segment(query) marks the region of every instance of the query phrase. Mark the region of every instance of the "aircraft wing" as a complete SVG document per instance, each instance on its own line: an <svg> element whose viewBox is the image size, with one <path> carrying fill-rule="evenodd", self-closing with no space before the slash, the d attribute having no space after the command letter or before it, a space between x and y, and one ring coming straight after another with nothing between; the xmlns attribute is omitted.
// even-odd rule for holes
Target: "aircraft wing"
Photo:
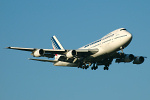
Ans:
<svg viewBox="0 0 150 100"><path fill-rule="evenodd" d="M7 49L11 49L25 51L29 51L34 53L35 52L39 50L39 53L43 53L43 51L46 55L49 54L63 54L61 55L66 54L69 52L74 51L75 51L77 55L78 53L78 56L81 56L85 54L86 54L90 55L95 53L98 52L98 49L82 49L72 50L58 49L44 49L30 48L14 47L6 47Z"/></svg>
<svg viewBox="0 0 150 100"><path fill-rule="evenodd" d="M75 56L82 57L86 57L96 53L100 50L98 49L78 49L76 50L75 50L77 55Z"/></svg>
<svg viewBox="0 0 150 100"><path fill-rule="evenodd" d="M35 59L29 58L29 60L32 60L45 62L54 62L52 63L57 62L59 61L52 60L40 59Z"/></svg>
<svg viewBox="0 0 150 100"><path fill-rule="evenodd" d="M47 53L61 54L66 52L66 50L62 50L58 49L60 50L56 49L41 49L33 48L29 48L15 47L6 47L7 49L11 49L24 51L28 51L33 52L37 50L41 50Z"/></svg>
<svg viewBox="0 0 150 100"><path fill-rule="evenodd" d="M8 49L12 49L25 51L31 51L31 52L35 50L35 48L28 48L16 47L5 47Z"/></svg>

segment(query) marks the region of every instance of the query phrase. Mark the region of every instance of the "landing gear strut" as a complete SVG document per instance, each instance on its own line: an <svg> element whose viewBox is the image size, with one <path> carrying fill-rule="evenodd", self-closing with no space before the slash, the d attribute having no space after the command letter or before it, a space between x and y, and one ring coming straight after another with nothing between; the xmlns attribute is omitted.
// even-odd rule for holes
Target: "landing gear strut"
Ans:
<svg viewBox="0 0 150 100"><path fill-rule="evenodd" d="M120 49L122 52L123 55L124 53L123 51L124 47L120 47Z"/></svg>

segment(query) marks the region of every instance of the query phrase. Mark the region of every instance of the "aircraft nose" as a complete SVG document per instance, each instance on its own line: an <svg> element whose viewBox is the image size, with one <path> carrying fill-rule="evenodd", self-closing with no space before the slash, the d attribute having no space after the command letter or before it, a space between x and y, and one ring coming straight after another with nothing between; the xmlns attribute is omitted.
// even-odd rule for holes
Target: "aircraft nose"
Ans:
<svg viewBox="0 0 150 100"><path fill-rule="evenodd" d="M132 35L133 34L129 33L127 35L130 41L132 39Z"/></svg>
<svg viewBox="0 0 150 100"><path fill-rule="evenodd" d="M127 34L127 38L126 38L129 43L132 41L132 34L128 32L127 32L126 36Z"/></svg>

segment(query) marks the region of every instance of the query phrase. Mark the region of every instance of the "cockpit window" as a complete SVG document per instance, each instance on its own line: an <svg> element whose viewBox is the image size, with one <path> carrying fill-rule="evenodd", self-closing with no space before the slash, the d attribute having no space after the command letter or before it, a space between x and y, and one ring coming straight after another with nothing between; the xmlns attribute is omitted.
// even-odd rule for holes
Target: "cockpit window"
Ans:
<svg viewBox="0 0 150 100"><path fill-rule="evenodd" d="M122 29L119 31L125 30L127 29Z"/></svg>

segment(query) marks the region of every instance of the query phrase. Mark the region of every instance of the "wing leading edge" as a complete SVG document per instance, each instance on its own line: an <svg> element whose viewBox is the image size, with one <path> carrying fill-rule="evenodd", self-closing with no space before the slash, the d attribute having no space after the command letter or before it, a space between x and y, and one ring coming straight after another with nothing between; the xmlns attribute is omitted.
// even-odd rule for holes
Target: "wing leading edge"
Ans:
<svg viewBox="0 0 150 100"><path fill-rule="evenodd" d="M20 50L25 51L31 51L31 52L37 49L33 48L28 48L16 47L5 47L8 49Z"/></svg>

